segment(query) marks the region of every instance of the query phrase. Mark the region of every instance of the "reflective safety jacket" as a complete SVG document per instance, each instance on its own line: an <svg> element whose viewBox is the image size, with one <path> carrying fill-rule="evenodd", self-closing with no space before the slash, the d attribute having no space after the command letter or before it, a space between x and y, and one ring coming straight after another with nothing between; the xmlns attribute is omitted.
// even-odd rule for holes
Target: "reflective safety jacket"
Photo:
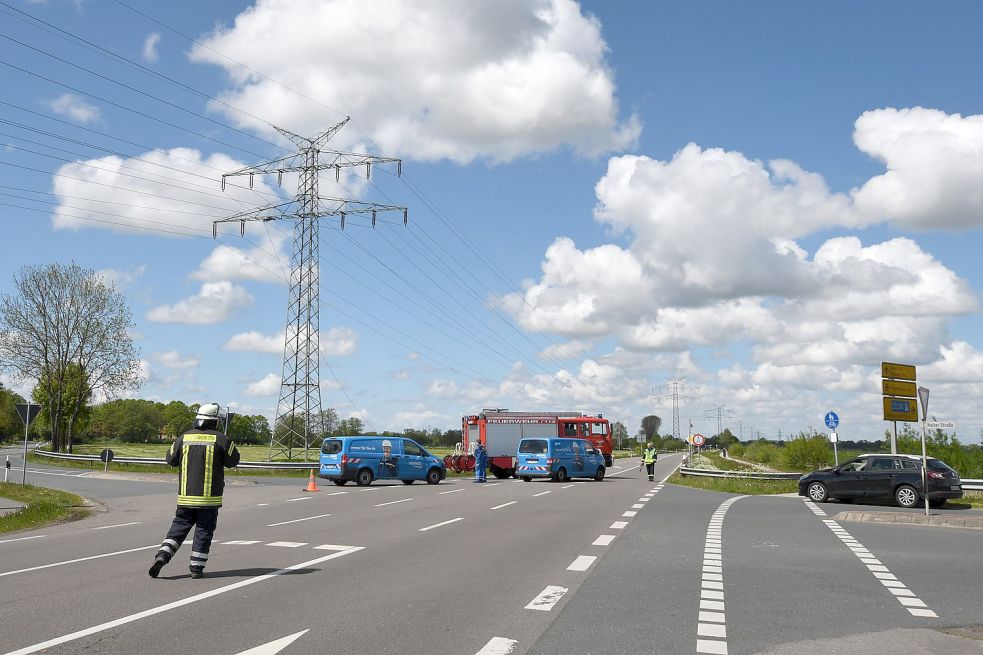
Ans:
<svg viewBox="0 0 983 655"><path fill-rule="evenodd" d="M643 462L646 464L651 464L656 462L657 458L657 452L655 448L650 449L645 449L643 453Z"/></svg>
<svg viewBox="0 0 983 655"><path fill-rule="evenodd" d="M178 481L179 487L177 503L178 507L221 507L224 487L224 468L236 467L240 460L240 454L235 445L227 435L216 430L194 429L183 434L172 444L166 456L166 460L169 465L180 468Z"/></svg>
<svg viewBox="0 0 983 655"><path fill-rule="evenodd" d="M483 448L476 448L474 453L475 459L475 467L478 469L483 469L487 464L487 450Z"/></svg>

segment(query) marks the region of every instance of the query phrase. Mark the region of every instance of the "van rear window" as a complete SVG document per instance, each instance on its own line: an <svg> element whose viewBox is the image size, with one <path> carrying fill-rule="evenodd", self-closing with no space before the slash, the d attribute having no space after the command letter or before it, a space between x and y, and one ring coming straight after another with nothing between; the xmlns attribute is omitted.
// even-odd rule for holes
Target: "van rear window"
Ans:
<svg viewBox="0 0 983 655"><path fill-rule="evenodd" d="M931 470L944 472L948 472L950 471L955 472L954 470L943 462L939 460L935 459L928 459L927 461L928 469Z"/></svg>
<svg viewBox="0 0 983 655"><path fill-rule="evenodd" d="M523 454L544 454L548 452L548 445L546 440L533 439L535 440L526 440L522 441L519 447L519 452Z"/></svg>
<svg viewBox="0 0 983 655"><path fill-rule="evenodd" d="M342 452L342 443L340 440L332 439L325 439L322 444L321 452L324 454L337 454Z"/></svg>

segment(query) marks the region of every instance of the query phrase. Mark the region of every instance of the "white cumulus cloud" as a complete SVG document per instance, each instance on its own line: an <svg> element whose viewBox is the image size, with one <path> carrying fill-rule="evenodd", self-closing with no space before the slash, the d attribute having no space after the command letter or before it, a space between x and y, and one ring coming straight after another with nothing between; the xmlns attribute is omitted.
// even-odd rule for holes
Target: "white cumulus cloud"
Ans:
<svg viewBox="0 0 983 655"><path fill-rule="evenodd" d="M257 331L251 331L234 335L224 344L223 349L231 351L265 353L282 355L286 339L285 331L274 335L266 335ZM358 334L350 328L342 327L333 327L328 330L321 332L319 340L321 355L340 357L353 355L357 349Z"/></svg>
<svg viewBox="0 0 983 655"><path fill-rule="evenodd" d="M102 115L99 108L85 101L81 97L71 93L65 93L57 98L47 101L47 106L53 111L58 114L69 118L80 123L87 124L96 122L100 120Z"/></svg>
<svg viewBox="0 0 983 655"><path fill-rule="evenodd" d="M196 324L211 324L221 322L253 304L253 297L243 288L228 281L206 283L201 286L199 293L194 296L171 305L161 305L150 310L146 316L148 320L158 322Z"/></svg>
<svg viewBox="0 0 983 655"><path fill-rule="evenodd" d="M166 368L173 369L191 369L197 367L200 361L200 357L195 355L189 355L183 354L176 350L156 353L152 355L153 360L158 364Z"/></svg>
<svg viewBox="0 0 983 655"><path fill-rule="evenodd" d="M257 397L267 397L277 395L280 389L281 383L281 376L275 373L269 373L261 379L250 384L246 388L243 393L248 396Z"/></svg>
<svg viewBox="0 0 983 655"><path fill-rule="evenodd" d="M144 41L141 55L144 60L149 63L154 63L159 60L158 45L161 39L161 35L156 32L148 34Z"/></svg>
<svg viewBox="0 0 983 655"><path fill-rule="evenodd" d="M326 106L356 116L359 124L385 153L425 160L449 159L460 163L480 158L502 161L567 146L588 155L632 147L641 130L637 116L620 119L613 74L606 61L606 46L598 19L585 14L575 0L515 0L461 3L456 0L390 0L381 4L351 0L259 0L226 27L220 27L191 51L192 60L225 67L232 86L221 99L301 134L314 134L337 117ZM228 119L259 131L269 127L239 112L228 112ZM339 144L365 138L353 130L339 136ZM285 90L270 77L319 101L315 102ZM264 73L263 78L231 62L230 58ZM278 48L256 48L256 43L278 43ZM213 102L214 110L227 112L226 106Z"/></svg>

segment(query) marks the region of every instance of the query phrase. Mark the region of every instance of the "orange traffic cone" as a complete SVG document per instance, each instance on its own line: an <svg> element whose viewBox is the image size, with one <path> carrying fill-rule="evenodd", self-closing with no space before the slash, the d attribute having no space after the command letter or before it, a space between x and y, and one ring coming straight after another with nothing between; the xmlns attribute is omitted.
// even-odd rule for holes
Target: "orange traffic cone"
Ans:
<svg viewBox="0 0 983 655"><path fill-rule="evenodd" d="M307 487L302 491L309 492L317 492L320 490L317 486L313 469L312 469L310 473L309 481Z"/></svg>

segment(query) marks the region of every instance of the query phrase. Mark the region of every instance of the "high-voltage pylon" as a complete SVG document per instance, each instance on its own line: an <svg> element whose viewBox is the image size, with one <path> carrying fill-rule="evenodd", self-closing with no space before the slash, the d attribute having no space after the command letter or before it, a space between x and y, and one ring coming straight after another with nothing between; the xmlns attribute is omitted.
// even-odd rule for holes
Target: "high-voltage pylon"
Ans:
<svg viewBox="0 0 983 655"><path fill-rule="evenodd" d="M292 252L281 388L270 444L270 459L286 454L289 459L302 445L306 460L311 444L323 435L319 366L320 362L319 327L319 219L338 215L342 230L348 214L371 214L372 227L376 226L377 212L402 211L404 226L407 221L407 208L319 195L318 186L320 172L333 169L337 183L342 168L363 167L369 180L373 165L395 163L400 174L402 160L324 149L327 142L348 122L348 118L311 139L278 127L274 128L299 148L298 153L222 175L222 190L228 177L248 176L250 189L255 175L277 175L279 185L284 173L298 173L297 193L294 199L239 213L213 223L213 237L217 237L219 223L240 223L240 234L244 234L247 221L293 220Z"/></svg>
<svg viewBox="0 0 983 655"><path fill-rule="evenodd" d="M659 394L656 398L657 402L663 402L671 399L673 412L673 436L678 439L681 438L680 433L679 407L681 403L697 402L699 399L695 394L699 393L699 388L683 384L685 378L678 378L670 379L668 384L658 387L655 391Z"/></svg>
<svg viewBox="0 0 983 655"><path fill-rule="evenodd" d="M716 435L719 436L722 432L724 419L730 419L736 416L734 410L730 409L723 405L721 405L704 411L704 418L713 419L715 418L717 422L717 431Z"/></svg>

